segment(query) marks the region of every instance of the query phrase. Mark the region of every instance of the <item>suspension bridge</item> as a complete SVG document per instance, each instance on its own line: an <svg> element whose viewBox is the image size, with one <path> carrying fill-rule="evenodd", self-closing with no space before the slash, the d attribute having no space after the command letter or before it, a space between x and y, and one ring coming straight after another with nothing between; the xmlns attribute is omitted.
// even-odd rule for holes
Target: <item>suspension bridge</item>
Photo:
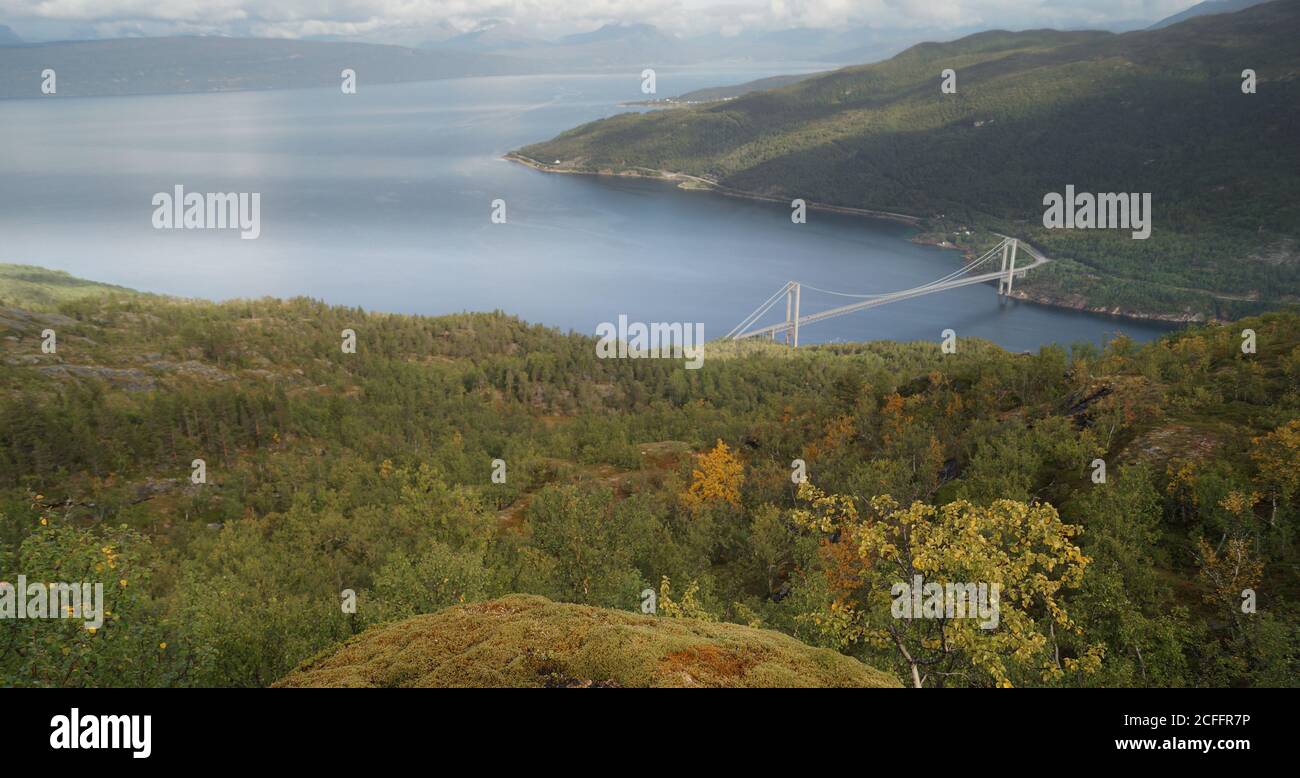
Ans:
<svg viewBox="0 0 1300 778"><path fill-rule="evenodd" d="M949 275L926 284L897 292L874 294L851 294L823 289L790 281L757 308L723 338L735 340L766 336L775 341L778 333L784 334L785 343L797 348L801 326L875 307L961 287L998 281L998 295L1010 295L1015 277L1023 278L1026 272L1050 261L1026 243L1023 247L1032 259L1031 263L1017 267L1017 254L1021 244L1017 239L1001 236L1003 240L987 252ZM800 316L800 300L802 288L827 294L856 299L859 301ZM756 323L781 301L784 295L786 306L785 320L767 326L755 327ZM1000 269L989 270L998 256L1002 259Z"/></svg>

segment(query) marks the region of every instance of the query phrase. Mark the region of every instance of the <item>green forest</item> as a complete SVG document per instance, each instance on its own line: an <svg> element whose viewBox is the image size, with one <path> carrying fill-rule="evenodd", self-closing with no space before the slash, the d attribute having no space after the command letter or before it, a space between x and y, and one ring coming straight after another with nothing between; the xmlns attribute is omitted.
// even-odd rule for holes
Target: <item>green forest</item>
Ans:
<svg viewBox="0 0 1300 778"><path fill-rule="evenodd" d="M1142 346L1120 335L1107 345L1048 346L1024 355L965 338L948 354L936 342L839 344L789 349L770 343L708 344L703 369L686 371L679 360L597 359L594 339L527 324L502 313L425 317L376 313L304 299L212 303L135 294L12 265L0 277L0 580L98 581L108 594L104 624L93 631L72 620L10 620L0 632L0 686L266 686L369 627L514 593L640 613L646 589L657 593L658 614L772 629L861 660L911 686L1284 686L1300 678L1296 529L1300 515L1300 311L1269 312L1228 325L1197 325ZM1001 624L991 631L948 620L900 620L891 616L888 586L916 574L935 580L991 580L1002 584ZM355 354L341 348L343 330L356 332ZM355 613L340 606L348 590L356 594Z"/></svg>
<svg viewBox="0 0 1300 778"><path fill-rule="evenodd" d="M1295 302L1300 282L1300 143L1300 0L1278 0L1237 13L1202 17L1162 29L1127 33L1034 31L980 33L948 43L922 43L884 62L851 68L725 101L644 113L627 113L585 125L517 152L551 170L650 175L673 171L705 178L721 190L913 215L924 218L927 238L980 252L996 242L992 230L1031 241L1058 261L1029 275L1021 290L1030 298L1076 307L1185 320L1233 319ZM1045 230L1043 197L1070 184L1081 192L1152 193L1151 238L1134 241L1127 230ZM941 91L947 68L955 72L955 93ZM1242 90L1247 68L1256 74L1255 92Z"/></svg>

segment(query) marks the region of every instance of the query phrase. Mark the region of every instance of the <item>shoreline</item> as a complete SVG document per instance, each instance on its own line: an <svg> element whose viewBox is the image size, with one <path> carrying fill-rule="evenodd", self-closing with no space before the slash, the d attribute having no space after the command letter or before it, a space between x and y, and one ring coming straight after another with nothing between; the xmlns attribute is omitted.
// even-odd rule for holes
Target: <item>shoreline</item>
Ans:
<svg viewBox="0 0 1300 778"><path fill-rule="evenodd" d="M713 192L725 196L762 202L785 203L783 199L722 186L703 178L687 174L647 169L644 173L633 170L585 170L560 168L511 151L501 158L546 173L603 177L641 178L674 182L683 190ZM1016 300L1060 309L1144 322L1159 322L1181 326L1219 320L1199 314L1163 314L1106 308L1102 306L1089 306L1086 301L1061 299L1014 290L1010 296ZM923 218L906 214L817 203L808 201L807 209L896 222L920 229L926 223ZM968 250L953 244L922 238L918 235L910 238L911 242L969 254Z"/></svg>
<svg viewBox="0 0 1300 778"><path fill-rule="evenodd" d="M634 170L620 171L596 171L559 168L512 151L505 154L502 158L546 173L608 177L640 178L676 182L679 188L689 191L708 191L740 199L776 203L786 203L784 199L726 187L698 176L668 171L656 171L647 168L645 174ZM806 201L807 209L899 222L914 227L920 227L924 222L924 218L901 213L849 207Z"/></svg>
<svg viewBox="0 0 1300 778"><path fill-rule="evenodd" d="M1083 302L1070 302L1041 295L1031 295L1019 290L1013 290L1009 297L1018 301L1064 310L1068 310L1118 319L1140 322L1159 322L1177 327L1195 324L1216 323L1223 323L1224 320L1203 316L1199 314L1156 314L1140 312L1125 312L1118 309L1108 309L1102 306L1089 306Z"/></svg>

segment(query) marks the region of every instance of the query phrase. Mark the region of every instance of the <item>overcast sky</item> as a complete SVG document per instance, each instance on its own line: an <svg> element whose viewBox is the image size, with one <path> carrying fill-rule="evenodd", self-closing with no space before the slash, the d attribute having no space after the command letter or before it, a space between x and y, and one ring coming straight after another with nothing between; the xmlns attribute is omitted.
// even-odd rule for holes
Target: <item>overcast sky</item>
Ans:
<svg viewBox="0 0 1300 778"><path fill-rule="evenodd" d="M199 34L250 35L272 37L342 36L362 40L402 43L442 38L492 20L508 20L529 32L549 37L588 30L609 22L646 22L677 34L722 33L802 27L872 26L881 28L956 29L960 28L1099 27L1134 20L1156 20L1194 5L1198 0L0 0L0 21L30 40L75 37L116 37L128 35Z"/></svg>

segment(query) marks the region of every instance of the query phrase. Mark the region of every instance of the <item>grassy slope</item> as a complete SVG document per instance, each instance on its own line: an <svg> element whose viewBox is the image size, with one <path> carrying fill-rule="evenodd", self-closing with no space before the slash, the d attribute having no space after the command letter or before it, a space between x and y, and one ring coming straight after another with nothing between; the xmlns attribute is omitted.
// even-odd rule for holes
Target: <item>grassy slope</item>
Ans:
<svg viewBox="0 0 1300 778"><path fill-rule="evenodd" d="M1032 238L1066 261L1030 278L1027 290L1063 301L1130 311L1232 315L1267 307L1300 294L1300 259L1293 237L1300 232L1300 82L1300 1L1284 0L1236 14L1197 19L1171 28L1118 35L1093 32L986 32L946 44L921 44L883 63L846 69L780 89L751 94L726 103L643 115L623 115L586 125L520 151L527 157L585 171L668 170L705 177L731 189L931 217L936 234L967 222ZM1068 184L1089 192L1152 192L1156 212L1153 238L1140 242L1110 231L1047 232L1041 228L1042 196ZM1247 66L1259 73L1259 94L1242 95L1240 71ZM941 95L939 73L946 67L958 71L958 94Z"/></svg>
<svg viewBox="0 0 1300 778"><path fill-rule="evenodd" d="M55 307L62 302L109 294L133 295L137 293L127 288L77 278L65 272L27 265L0 264L0 306L11 306L34 310L47 310Z"/></svg>
<svg viewBox="0 0 1300 778"><path fill-rule="evenodd" d="M813 648L781 633L731 624L647 616L621 611L557 603L538 596L515 595L492 601L458 607L373 628L341 646L307 662L275 685L283 687L780 687L898 687L897 679L831 650Z"/></svg>

